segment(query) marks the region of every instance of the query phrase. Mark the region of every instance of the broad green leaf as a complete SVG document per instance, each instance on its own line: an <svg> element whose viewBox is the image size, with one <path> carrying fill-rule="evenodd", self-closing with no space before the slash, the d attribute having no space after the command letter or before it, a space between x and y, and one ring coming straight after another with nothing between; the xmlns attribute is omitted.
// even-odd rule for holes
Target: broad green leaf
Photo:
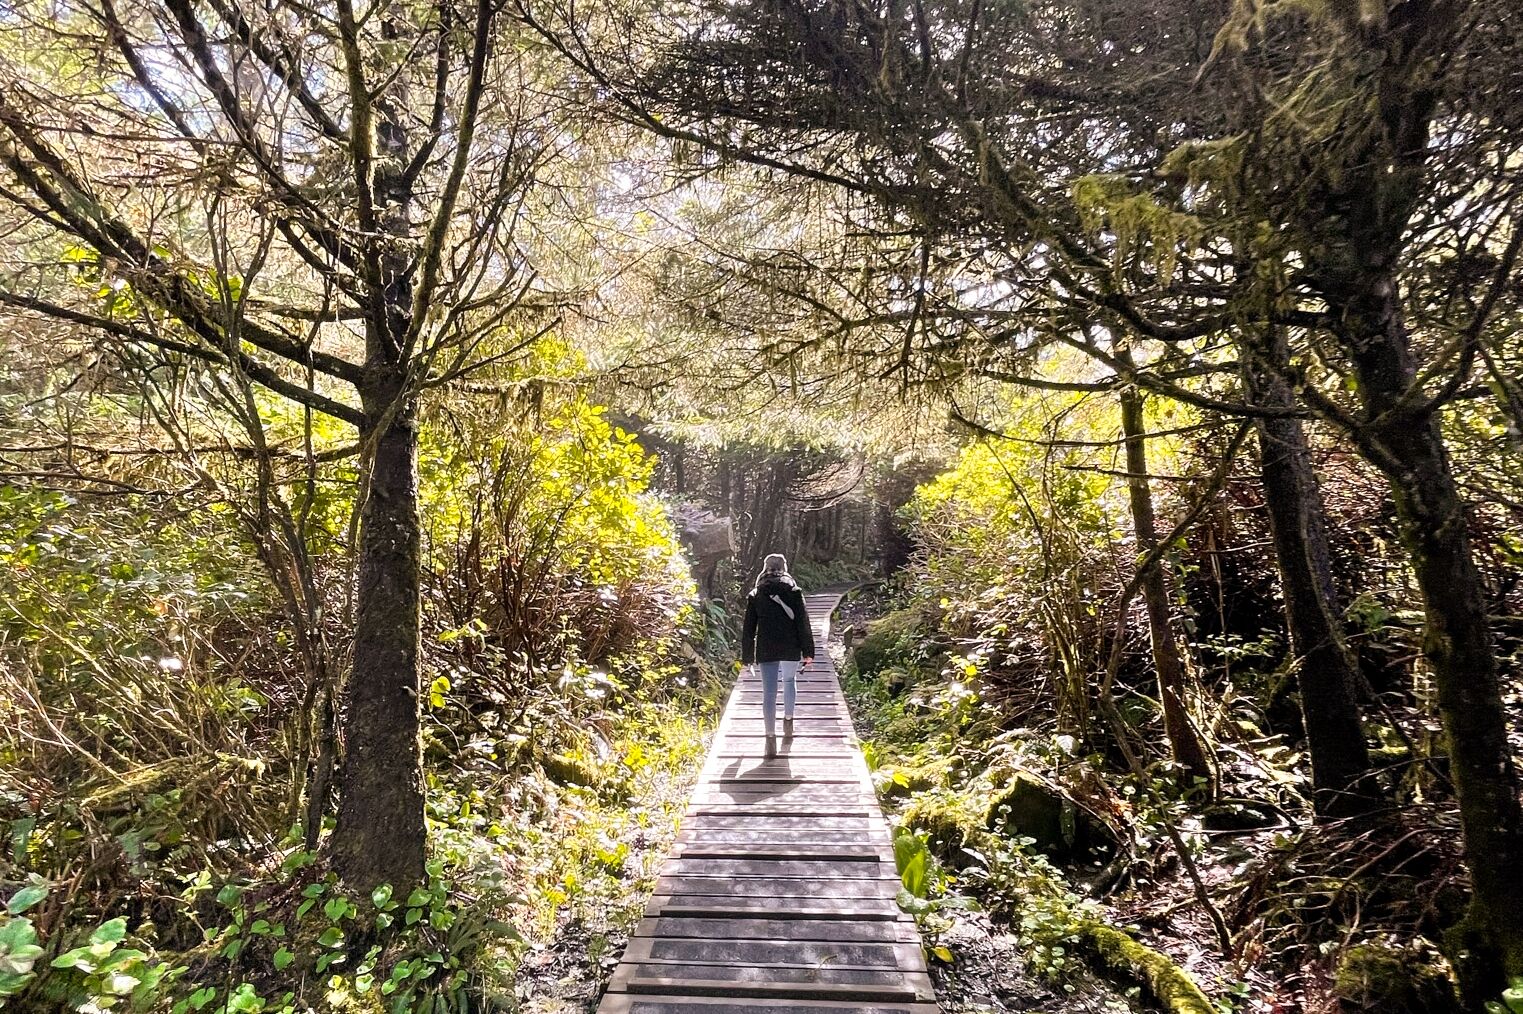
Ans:
<svg viewBox="0 0 1523 1014"><path fill-rule="evenodd" d="M103 924L92 933L90 939L92 944L115 943L120 941L126 937L126 919L122 917L117 917Z"/></svg>
<svg viewBox="0 0 1523 1014"><path fill-rule="evenodd" d="M39 903L46 897L49 889L47 884L31 884L18 890L9 900L5 909L12 915L18 915L25 912Z"/></svg>

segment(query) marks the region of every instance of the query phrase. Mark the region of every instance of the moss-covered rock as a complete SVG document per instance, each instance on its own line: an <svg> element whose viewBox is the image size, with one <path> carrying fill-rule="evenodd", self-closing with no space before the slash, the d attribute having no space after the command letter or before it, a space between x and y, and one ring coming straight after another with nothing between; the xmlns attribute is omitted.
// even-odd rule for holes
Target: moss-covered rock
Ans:
<svg viewBox="0 0 1523 1014"><path fill-rule="evenodd" d="M1004 787L992 797L985 815L985 826L998 833L1011 837L1032 839L1034 848L1058 862L1091 861L1108 857L1114 853L1118 844L1111 828L1055 786L1030 771L1016 770Z"/></svg>
<svg viewBox="0 0 1523 1014"><path fill-rule="evenodd" d="M924 619L917 610L906 609L893 612L873 621L868 625L866 633L854 649L853 658L858 674L864 677L874 676L894 661L901 658L907 645L924 626Z"/></svg>
<svg viewBox="0 0 1523 1014"><path fill-rule="evenodd" d="M912 674L908 668L898 665L888 665L877 672L876 678L890 696L895 697L903 693L912 681Z"/></svg>
<svg viewBox="0 0 1523 1014"><path fill-rule="evenodd" d="M921 765L906 765L885 767L874 773L874 782L879 795L887 799L902 798L939 787L946 785L949 765L943 760Z"/></svg>
<svg viewBox="0 0 1523 1014"><path fill-rule="evenodd" d="M902 748L910 748L923 742L927 735L927 722L924 715L905 709L899 709L892 712L886 711L880 714L874 728L874 737L886 743L897 745Z"/></svg>
<svg viewBox="0 0 1523 1014"><path fill-rule="evenodd" d="M903 825L927 834L929 850L941 861L954 868L961 868L969 864L969 858L962 850L975 845L978 836L982 831L975 813L959 800L928 793L913 800L902 816Z"/></svg>
<svg viewBox="0 0 1523 1014"><path fill-rule="evenodd" d="M600 780L597 768L589 761L566 754L554 754L542 758L540 764L546 775L553 781L561 785L587 787L596 787Z"/></svg>
<svg viewBox="0 0 1523 1014"><path fill-rule="evenodd" d="M1334 993L1344 1014L1458 1014L1461 1010L1447 965L1431 948L1383 940L1363 942L1346 950L1339 961L1334 977Z"/></svg>
<svg viewBox="0 0 1523 1014"><path fill-rule="evenodd" d="M1165 955L1141 943L1123 931L1100 923L1088 923L1080 933L1086 946L1110 972L1139 981L1147 988L1156 1002L1170 1014L1217 1014L1218 1009L1184 970Z"/></svg>

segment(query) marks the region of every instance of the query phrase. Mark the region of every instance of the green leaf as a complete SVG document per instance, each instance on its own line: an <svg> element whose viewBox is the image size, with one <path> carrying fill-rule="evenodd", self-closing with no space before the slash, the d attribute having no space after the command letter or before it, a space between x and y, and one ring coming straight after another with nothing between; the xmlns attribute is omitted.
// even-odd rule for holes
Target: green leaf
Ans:
<svg viewBox="0 0 1523 1014"><path fill-rule="evenodd" d="M931 902L913 895L907 890L901 888L896 895L896 903L901 910L913 916L922 916L932 911L934 906Z"/></svg>
<svg viewBox="0 0 1523 1014"><path fill-rule="evenodd" d="M228 1014L257 1014L265 1010L265 1002L258 994L252 984L243 983L229 996L226 1007Z"/></svg>
<svg viewBox="0 0 1523 1014"><path fill-rule="evenodd" d="M42 901L46 896L49 890L48 885L44 884L31 884L18 890L8 901L6 907L7 912L12 915L18 915L30 909Z"/></svg>
<svg viewBox="0 0 1523 1014"><path fill-rule="evenodd" d="M274 954L272 960L274 966L276 970L283 970L289 966L295 959L295 955L292 951L285 947L281 947Z"/></svg>
<svg viewBox="0 0 1523 1014"><path fill-rule="evenodd" d="M56 957L51 963L51 967L61 969L76 968L87 973L94 971L98 964L93 958L90 946L85 946L72 949Z"/></svg>
<svg viewBox="0 0 1523 1014"><path fill-rule="evenodd" d="M33 975L29 973L23 975L0 972L0 998L17 995L32 981Z"/></svg>
<svg viewBox="0 0 1523 1014"><path fill-rule="evenodd" d="M138 977L122 970L116 969L107 974L102 981L102 987L109 993L116 996L124 996L130 994L141 981Z"/></svg>
<svg viewBox="0 0 1523 1014"><path fill-rule="evenodd" d="M126 937L126 921L124 917L118 917L103 924L91 934L90 942L94 944L119 942Z"/></svg>
<svg viewBox="0 0 1523 1014"><path fill-rule="evenodd" d="M32 972L38 958L42 956L45 949L32 943L14 949L0 958L0 975L25 976Z"/></svg>
<svg viewBox="0 0 1523 1014"><path fill-rule="evenodd" d="M923 848L909 857L901 873L902 882L906 890L918 898L926 898L928 890L928 879L927 870L928 854Z"/></svg>
<svg viewBox="0 0 1523 1014"><path fill-rule="evenodd" d="M954 961L954 956L952 951L947 947L943 945L938 945L930 948L930 952L936 959L949 964Z"/></svg>
<svg viewBox="0 0 1523 1014"><path fill-rule="evenodd" d="M384 909L391 901L393 894L393 888L388 884L382 884L374 889L371 894L371 899L374 905L378 909Z"/></svg>
<svg viewBox="0 0 1523 1014"><path fill-rule="evenodd" d="M10 920L0 925L0 951L14 952L23 947L34 945L36 941L36 934L33 924L28 918L18 917Z"/></svg>
<svg viewBox="0 0 1523 1014"><path fill-rule="evenodd" d="M344 938L344 934L341 928L337 926L329 926L318 938L317 943L321 946L331 948L336 947L341 944Z"/></svg>

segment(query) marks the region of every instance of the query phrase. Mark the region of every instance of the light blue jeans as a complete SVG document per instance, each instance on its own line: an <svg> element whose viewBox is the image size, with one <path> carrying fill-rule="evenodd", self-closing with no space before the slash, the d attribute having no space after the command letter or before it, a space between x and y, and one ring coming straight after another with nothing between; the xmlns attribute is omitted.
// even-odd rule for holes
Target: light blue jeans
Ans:
<svg viewBox="0 0 1523 1014"><path fill-rule="evenodd" d="M765 736L772 737L774 733L779 676L783 684L785 718L791 719L795 708L796 692L796 677L799 661L758 662L763 684L762 700Z"/></svg>

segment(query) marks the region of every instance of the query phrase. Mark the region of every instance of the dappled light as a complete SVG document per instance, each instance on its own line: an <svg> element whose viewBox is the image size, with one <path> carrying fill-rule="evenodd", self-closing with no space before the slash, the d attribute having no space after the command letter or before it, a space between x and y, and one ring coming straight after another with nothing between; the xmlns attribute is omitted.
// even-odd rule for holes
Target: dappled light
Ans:
<svg viewBox="0 0 1523 1014"><path fill-rule="evenodd" d="M1260 3L1255 0L444 0L409 4L260 0L11 0L0 20L0 1010L44 1014L833 1014L1523 1014L1523 8L1511 0Z"/></svg>

